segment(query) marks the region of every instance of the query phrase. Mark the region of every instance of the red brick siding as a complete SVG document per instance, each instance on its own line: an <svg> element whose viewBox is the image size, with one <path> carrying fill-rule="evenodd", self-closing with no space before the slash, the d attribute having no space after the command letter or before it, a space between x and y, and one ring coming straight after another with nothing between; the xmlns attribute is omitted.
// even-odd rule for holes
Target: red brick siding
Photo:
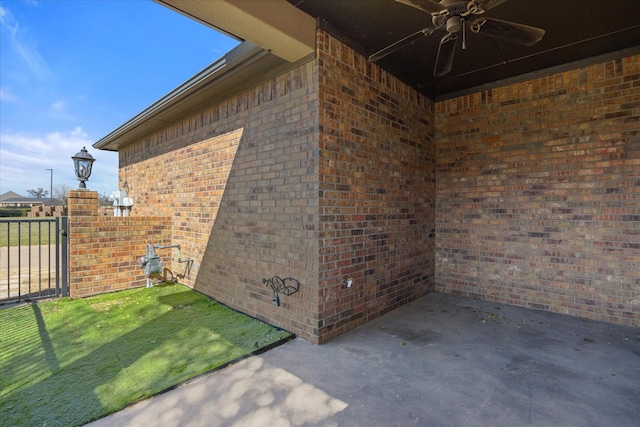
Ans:
<svg viewBox="0 0 640 427"><path fill-rule="evenodd" d="M70 191L68 196L69 208L69 289L71 298L82 297L129 288L143 286L147 283L143 270L138 264L138 258L146 253L145 241L149 238L160 244L170 243L171 229L170 219L165 217L109 217L97 215L97 193L89 191ZM170 260L163 257L163 264L171 269Z"/></svg>
<svg viewBox="0 0 640 427"><path fill-rule="evenodd" d="M441 102L436 105L437 167L437 256L436 279L438 290L595 319L640 326L640 73L640 55L536 79Z"/></svg>
<svg viewBox="0 0 640 427"><path fill-rule="evenodd" d="M134 200L131 216L167 215L172 219L172 244L180 244L182 258L198 260L191 265L178 263L178 251L174 249L160 249L157 254L169 256L173 260L174 272L181 282L193 286L218 213L227 182L243 132L242 128L232 130L211 136L203 126L195 126L205 116L201 114L176 126L146 139L142 143L130 145L120 151L120 180L127 183L129 194ZM176 132L183 130L181 138L169 136L171 132ZM190 143L197 138L206 138L201 141ZM147 238L146 243L157 244Z"/></svg>
<svg viewBox="0 0 640 427"><path fill-rule="evenodd" d="M193 269L184 282L241 311L273 323L314 342L321 342L427 292L433 286L434 254L435 147L433 142L433 104L339 43L319 45L321 59L302 66L120 150L120 181L126 182L135 201L132 215L172 215L172 243L183 245L182 257L195 257ZM274 275L295 277L302 284L299 294L281 297L282 307L271 305L271 292L261 281ZM346 97L334 104L326 97L318 98L319 85L327 92L349 88L368 101ZM354 276L355 286L346 292L339 289L341 277ZM339 48L345 60L327 64L331 52L323 50ZM331 119L319 105L335 112L341 119ZM362 90L358 80L364 76L371 80ZM173 255L173 268L181 268ZM320 32L327 42L331 37Z"/></svg>
<svg viewBox="0 0 640 427"><path fill-rule="evenodd" d="M320 151L320 216L319 220L321 301L319 308L321 340L326 340L423 295L434 287L435 172L434 113L433 103L320 29L317 44L319 81ZM349 276L355 281L351 288L345 288L341 281Z"/></svg>
<svg viewBox="0 0 640 427"><path fill-rule="evenodd" d="M96 216L98 213L98 195L96 192L85 190L71 190L68 194L68 215L77 216Z"/></svg>
<svg viewBox="0 0 640 427"><path fill-rule="evenodd" d="M171 215L173 228L172 244L182 244L182 256L195 259L192 272L180 280L236 309L284 328L312 341L317 333L318 280L317 205L317 90L315 64L307 64L216 105L129 146L120 151L120 180L127 183L135 203L132 215L150 215L156 213ZM271 301L272 293L261 281L274 275L295 277L301 284L300 292L291 296L281 296L282 307L275 307ZM175 251L173 266L181 273L184 267L175 262Z"/></svg>

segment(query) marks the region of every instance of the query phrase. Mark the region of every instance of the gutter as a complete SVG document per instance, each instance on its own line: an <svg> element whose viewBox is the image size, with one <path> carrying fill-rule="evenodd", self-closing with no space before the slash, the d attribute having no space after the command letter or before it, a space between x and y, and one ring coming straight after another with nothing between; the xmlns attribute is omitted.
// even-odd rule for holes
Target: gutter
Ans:
<svg viewBox="0 0 640 427"><path fill-rule="evenodd" d="M235 71L251 64L269 54L270 52L246 41L232 50L160 99L110 133L93 144L94 148L103 150L116 151L121 144L117 142L143 124L150 122L153 118L175 106L185 99L206 87L218 82L229 76Z"/></svg>

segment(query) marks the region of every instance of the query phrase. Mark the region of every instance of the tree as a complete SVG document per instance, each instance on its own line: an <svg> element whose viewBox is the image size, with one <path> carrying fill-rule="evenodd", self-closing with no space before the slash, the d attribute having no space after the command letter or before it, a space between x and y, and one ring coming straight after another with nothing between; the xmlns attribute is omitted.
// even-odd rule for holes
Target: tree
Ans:
<svg viewBox="0 0 640 427"><path fill-rule="evenodd" d="M38 198L38 199L47 197L48 193L49 192L41 188L37 188L39 189L31 189L27 190L27 192L30 196L34 198Z"/></svg>
<svg viewBox="0 0 640 427"><path fill-rule="evenodd" d="M67 206L68 202L67 201L67 195L70 190L72 190L72 187L66 184L56 184L54 187L53 192L54 198L60 201L61 202L63 206Z"/></svg>
<svg viewBox="0 0 640 427"><path fill-rule="evenodd" d="M114 203L113 202L109 200L109 196L105 194L103 194L99 196L98 201L99 206L110 206Z"/></svg>

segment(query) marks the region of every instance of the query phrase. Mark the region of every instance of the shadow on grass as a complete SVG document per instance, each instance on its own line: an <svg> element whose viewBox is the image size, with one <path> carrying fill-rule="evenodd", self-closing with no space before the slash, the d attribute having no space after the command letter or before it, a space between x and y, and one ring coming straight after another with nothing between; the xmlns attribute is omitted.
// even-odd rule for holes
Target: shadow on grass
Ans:
<svg viewBox="0 0 640 427"><path fill-rule="evenodd" d="M0 380L0 411L3 425L66 426L81 425L118 410L134 402L172 387L286 338L289 334L233 311L192 290L157 296L157 302L164 307L164 312L138 326L131 328L131 324L139 320L124 318L110 330L104 330L104 325L95 322L95 310L115 313L118 309L117 297L103 306L85 300L88 304L79 305L74 316L77 323L62 319L62 326L47 329L46 320L38 304L20 307L19 327L23 328L16 347L11 349L6 332L0 333L0 344L5 355L1 359L4 380ZM144 318L158 308L143 304L133 312L139 318ZM54 345L58 338L69 338L69 344L65 349ZM91 340L101 343L91 349Z"/></svg>

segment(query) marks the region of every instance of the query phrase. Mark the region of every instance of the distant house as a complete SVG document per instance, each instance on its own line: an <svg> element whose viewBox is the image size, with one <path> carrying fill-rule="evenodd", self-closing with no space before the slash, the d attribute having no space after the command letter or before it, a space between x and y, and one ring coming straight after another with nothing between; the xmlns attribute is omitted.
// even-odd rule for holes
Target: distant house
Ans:
<svg viewBox="0 0 640 427"><path fill-rule="evenodd" d="M24 197L14 192L10 191L0 195L0 207L22 207L45 206L58 206L63 205L63 202L57 199L48 198L32 198Z"/></svg>
<svg viewBox="0 0 640 427"><path fill-rule="evenodd" d="M20 198L24 198L21 195L12 191L8 191L0 196L0 206L5 206L5 201L12 199Z"/></svg>

